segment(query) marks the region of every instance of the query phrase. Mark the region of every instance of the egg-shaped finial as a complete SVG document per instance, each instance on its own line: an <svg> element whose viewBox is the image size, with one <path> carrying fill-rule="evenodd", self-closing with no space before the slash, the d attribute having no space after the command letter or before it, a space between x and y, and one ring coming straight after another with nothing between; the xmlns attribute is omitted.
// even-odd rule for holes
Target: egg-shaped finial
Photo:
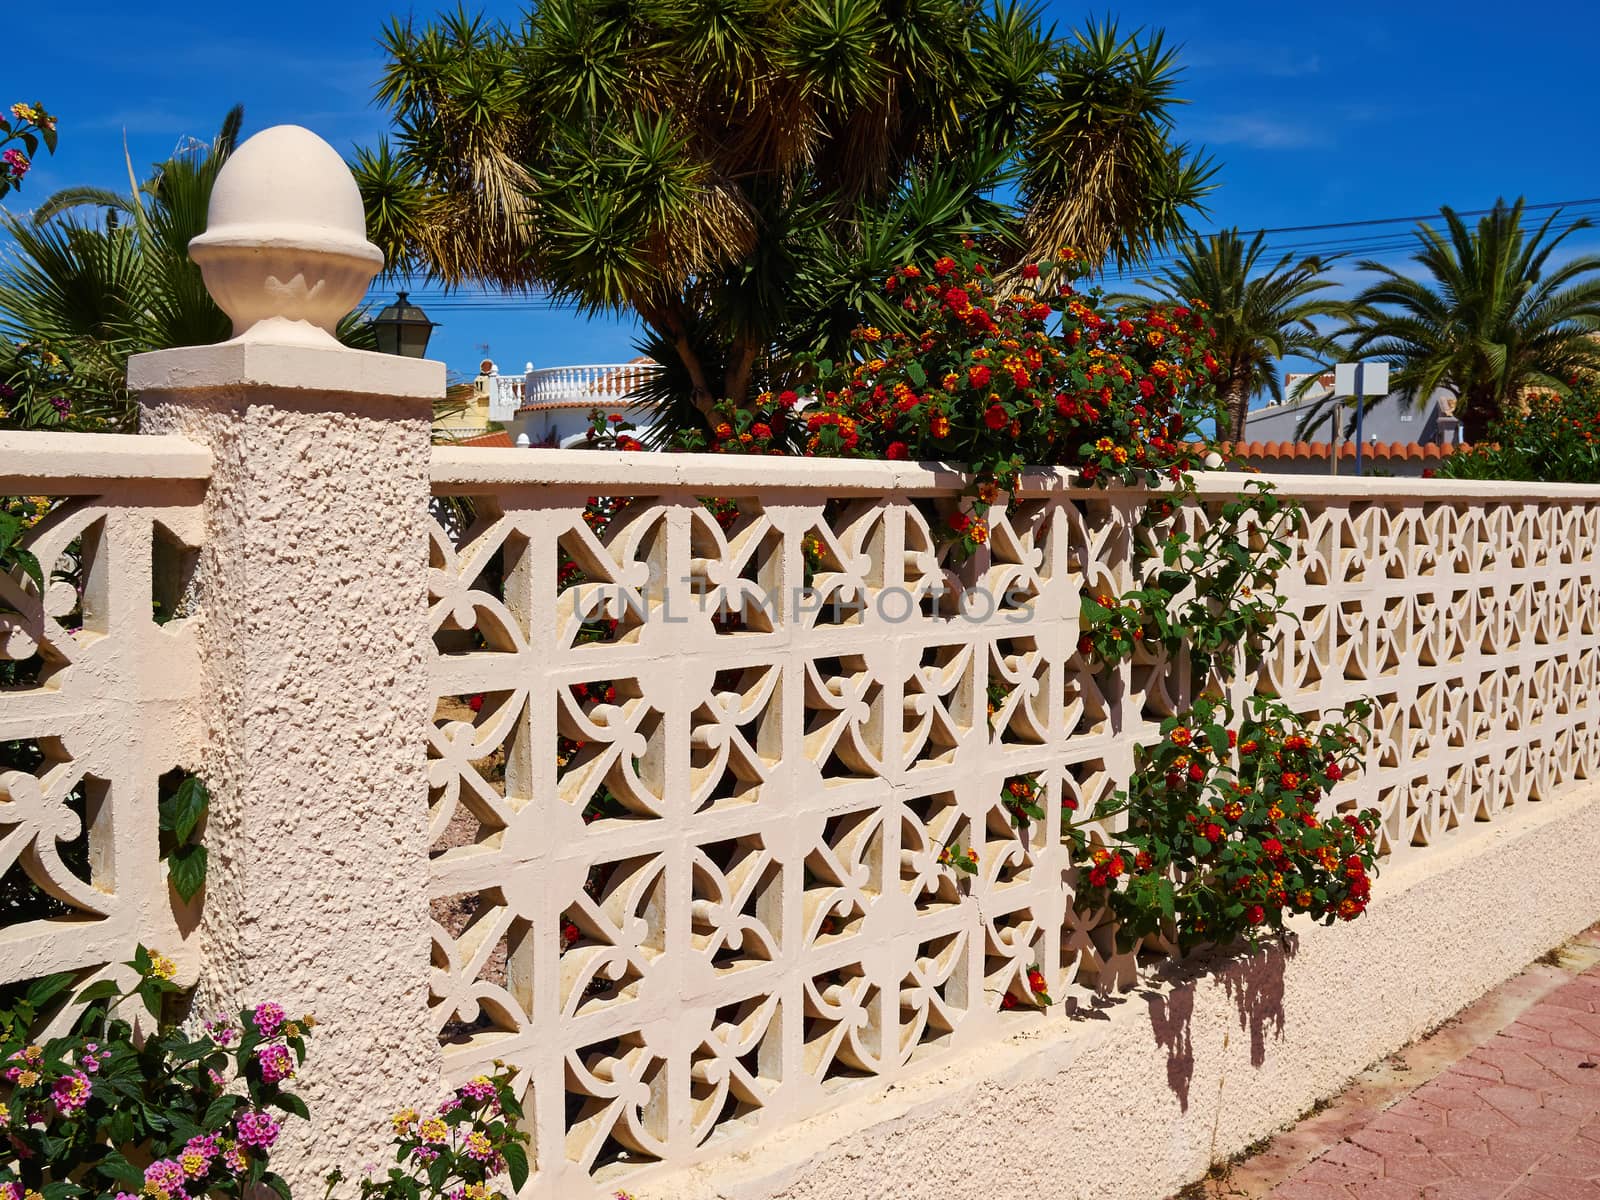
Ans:
<svg viewBox="0 0 1600 1200"><path fill-rule="evenodd" d="M326 346L334 344L336 324L360 302L365 290L382 265L382 253L365 238L365 218L359 191L347 165L328 143L302 126L280 125L259 132L239 146L220 170L211 194L206 232L190 241L189 255L200 266L209 294L233 321L235 340Z"/></svg>

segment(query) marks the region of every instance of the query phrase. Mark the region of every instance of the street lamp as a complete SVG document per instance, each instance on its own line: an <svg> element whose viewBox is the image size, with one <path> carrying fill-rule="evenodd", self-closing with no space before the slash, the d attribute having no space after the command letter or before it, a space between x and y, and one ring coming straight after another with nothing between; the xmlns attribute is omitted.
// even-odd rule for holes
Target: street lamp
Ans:
<svg viewBox="0 0 1600 1200"><path fill-rule="evenodd" d="M399 291L394 303L385 307L372 322L377 346L380 352L414 358L424 358L432 330L437 327L421 308L409 303L407 291Z"/></svg>

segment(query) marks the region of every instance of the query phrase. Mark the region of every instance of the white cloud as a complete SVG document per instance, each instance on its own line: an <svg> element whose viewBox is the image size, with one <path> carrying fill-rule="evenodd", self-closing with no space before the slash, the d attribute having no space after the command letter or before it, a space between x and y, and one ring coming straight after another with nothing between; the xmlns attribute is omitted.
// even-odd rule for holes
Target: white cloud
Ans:
<svg viewBox="0 0 1600 1200"><path fill-rule="evenodd" d="M1245 113L1234 113L1208 117L1198 116L1183 123L1183 134L1207 145L1240 145L1255 149L1298 149L1328 144L1326 133L1316 125Z"/></svg>

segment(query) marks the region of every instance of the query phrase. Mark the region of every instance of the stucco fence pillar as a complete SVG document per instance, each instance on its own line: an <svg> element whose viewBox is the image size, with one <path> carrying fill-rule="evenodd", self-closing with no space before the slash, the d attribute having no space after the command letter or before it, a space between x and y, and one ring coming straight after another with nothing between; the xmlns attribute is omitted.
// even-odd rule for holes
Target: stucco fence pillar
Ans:
<svg viewBox="0 0 1600 1200"><path fill-rule="evenodd" d="M206 540L199 574L206 778L214 798L206 835L210 865L199 933L202 965L196 1015L271 1000L320 1020L297 1088L313 1112L275 1157L294 1188L311 1190L334 1165L351 1174L383 1156L391 1110L430 1099L440 1080L439 1048L427 1018L428 952L425 728L428 719L426 582L431 400L444 392L444 365L344 348L330 332L357 302L382 261L368 243L355 182L334 150L306 130L283 125L251 138L230 160L216 184L207 232L191 246L213 295L235 321L235 338L225 344L141 354L129 366L145 433L179 433L210 449L215 465L204 509Z"/></svg>

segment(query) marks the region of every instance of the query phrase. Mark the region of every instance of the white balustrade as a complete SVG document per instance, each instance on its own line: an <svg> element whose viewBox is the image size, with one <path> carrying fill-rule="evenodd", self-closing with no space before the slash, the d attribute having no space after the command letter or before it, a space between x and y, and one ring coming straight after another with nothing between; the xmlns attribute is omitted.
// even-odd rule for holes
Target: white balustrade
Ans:
<svg viewBox="0 0 1600 1200"><path fill-rule="evenodd" d="M591 406L613 404L625 400L642 387L660 367L653 363L627 363L623 364L590 364L537 369L527 373L523 402L525 408Z"/></svg>

